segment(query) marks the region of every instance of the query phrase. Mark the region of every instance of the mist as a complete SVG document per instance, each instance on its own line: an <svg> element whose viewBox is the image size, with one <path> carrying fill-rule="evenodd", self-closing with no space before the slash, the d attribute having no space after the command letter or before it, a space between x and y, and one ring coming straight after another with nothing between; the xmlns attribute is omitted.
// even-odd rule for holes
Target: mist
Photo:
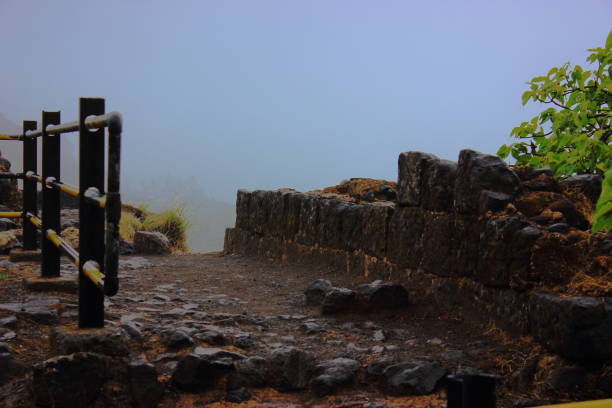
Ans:
<svg viewBox="0 0 612 408"><path fill-rule="evenodd" d="M238 188L263 189L290 187L303 191L319 188L353 177L396 179L397 155L404 150L422 150L456 161L458 151L466 147L494 154L500 144L509 142L510 129L543 109L536 105L521 106L521 96L528 80L568 61L585 66L586 49L602 45L610 28L612 5L609 1L435 1L365 0L107 1L103 2L0 0L0 34L4 40L0 53L0 114L16 125L23 120L40 120L40 110L61 110L63 121L76 120L78 97L105 97L107 111L120 111L124 117L122 192L125 202L148 203L154 210L181 203L191 218L190 245L197 252L221 249L224 227L233 225L235 193Z"/></svg>

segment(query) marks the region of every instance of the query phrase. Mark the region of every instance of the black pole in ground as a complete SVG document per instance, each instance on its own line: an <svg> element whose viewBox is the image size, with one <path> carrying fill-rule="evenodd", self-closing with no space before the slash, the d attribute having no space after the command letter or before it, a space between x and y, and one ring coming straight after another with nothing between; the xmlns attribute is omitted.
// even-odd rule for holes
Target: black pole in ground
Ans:
<svg viewBox="0 0 612 408"><path fill-rule="evenodd" d="M46 238L46 231L51 229L60 234L60 191L46 186L45 183L52 180L60 181L60 134L49 134L45 131L47 126L60 124L60 111L54 112L43 111L42 116L42 176L43 180L42 187L42 239L42 268L41 266L42 277L60 277L60 250L50 240Z"/></svg>
<svg viewBox="0 0 612 408"><path fill-rule="evenodd" d="M36 129L37 125L37 121L23 121L23 172L24 176L23 181L23 250L36 250L38 246L36 237L37 233L37 229L29 220L27 216L28 212L37 217L38 208L37 201L37 181L26 178L25 174L30 171L36 174L37 170L37 138L29 138L25 135L27 131Z"/></svg>
<svg viewBox="0 0 612 408"><path fill-rule="evenodd" d="M88 116L104 115L105 105L104 99L98 98L80 98L79 121L80 126L79 135L79 220L80 224L79 241L80 262L79 267L79 328L98 328L104 326L104 293L83 272L83 264L88 261L95 261L103 273L105 248L104 209L90 203L86 201L84 194L87 189L91 187L97 188L100 194L104 194L104 174L105 156L104 149L105 133L104 128L93 130L86 129L85 120Z"/></svg>

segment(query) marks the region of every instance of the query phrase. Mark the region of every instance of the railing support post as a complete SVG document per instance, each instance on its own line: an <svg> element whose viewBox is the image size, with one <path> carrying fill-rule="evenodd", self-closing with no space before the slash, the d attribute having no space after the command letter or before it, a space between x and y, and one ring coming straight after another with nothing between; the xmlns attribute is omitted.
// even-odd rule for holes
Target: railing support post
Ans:
<svg viewBox="0 0 612 408"><path fill-rule="evenodd" d="M447 377L447 408L496 408L495 387L495 376L484 374L473 374L471 375L457 375Z"/></svg>
<svg viewBox="0 0 612 408"><path fill-rule="evenodd" d="M60 112L51 112L43 111L42 116L42 176L43 180L42 187L42 194L43 198L42 209L42 262L41 271L43 277L56 277L60 276L60 250L50 240L46 239L46 231L51 229L60 234L60 200L59 191L46 187L44 181L52 177L56 180L60 180L60 135L51 135L46 132L46 126L60 124Z"/></svg>
<svg viewBox="0 0 612 408"><path fill-rule="evenodd" d="M38 211L37 207L37 182L33 180L24 177L23 182L23 250L33 250L37 249L37 228L31 223L27 217L28 212L36 216ZM23 121L23 174L25 175L28 171L37 172L37 142L36 138L30 138L26 137L26 132L30 130L35 130L37 126L37 121Z"/></svg>
<svg viewBox="0 0 612 408"><path fill-rule="evenodd" d="M104 294L83 272L83 264L87 261L96 261L103 273L105 248L104 209L90 204L85 199L84 192L91 187L96 187L102 195L104 191L104 166L105 162L104 145L105 135L104 128L91 131L86 128L85 119L92 115L103 115L105 110L104 98L81 98L79 104L79 219L80 226L79 241L80 262L79 267L79 328L96 328L104 326Z"/></svg>
<svg viewBox="0 0 612 408"><path fill-rule="evenodd" d="M106 241L105 280L104 292L108 296L112 296L117 293L119 284L117 275L118 271L119 245L120 240L119 233L119 225L121 214L120 179L121 134L122 130L121 119L109 123L108 152L108 189L106 193L106 218L107 224Z"/></svg>

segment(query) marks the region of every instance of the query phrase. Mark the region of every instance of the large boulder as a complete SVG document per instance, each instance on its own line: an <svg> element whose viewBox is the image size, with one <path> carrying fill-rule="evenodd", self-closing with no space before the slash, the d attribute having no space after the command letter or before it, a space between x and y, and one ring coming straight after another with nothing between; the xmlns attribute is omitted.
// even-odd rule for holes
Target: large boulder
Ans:
<svg viewBox="0 0 612 408"><path fill-rule="evenodd" d="M454 187L457 168L457 164L451 161L439 159L436 155L421 152L412 151L401 153L398 160L398 201L401 206L419 206L425 209L435 211L448 211L452 208Z"/></svg>
<svg viewBox="0 0 612 408"><path fill-rule="evenodd" d="M163 233L155 231L154 232L146 231L137 231L134 236L134 252L140 254L152 254L156 255L171 254L171 245L169 240Z"/></svg>
<svg viewBox="0 0 612 408"><path fill-rule="evenodd" d="M466 149L460 152L454 190L454 203L456 211L465 214L476 214L488 210L487 206L483 204L483 200L487 203L496 203L504 194L509 201L520 191L520 179L506 164L503 160L496 156L486 154ZM496 200L491 200L491 192L498 193Z"/></svg>

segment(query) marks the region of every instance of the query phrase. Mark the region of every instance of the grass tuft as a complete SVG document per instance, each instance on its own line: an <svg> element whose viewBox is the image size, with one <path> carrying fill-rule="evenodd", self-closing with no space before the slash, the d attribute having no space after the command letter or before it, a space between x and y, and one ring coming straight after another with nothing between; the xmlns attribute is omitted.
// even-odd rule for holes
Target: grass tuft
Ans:
<svg viewBox="0 0 612 408"><path fill-rule="evenodd" d="M182 206L176 206L159 213L150 212L148 204L142 204L136 207L129 206L122 213L120 223L120 237L122 241L133 242L136 231L155 231L163 233L169 240L172 247L173 252L188 252L187 239L187 231L189 224L185 215L185 208Z"/></svg>
<svg viewBox="0 0 612 408"><path fill-rule="evenodd" d="M188 252L187 239L187 231L189 224L185 216L185 208L182 206L176 206L160 213L148 213L142 224L143 229L147 231L157 231L162 233L167 236L172 246L173 252Z"/></svg>
<svg viewBox="0 0 612 408"><path fill-rule="evenodd" d="M127 242L132 242L136 231L143 229L143 225L141 220L136 216L130 212L122 211L119 227L119 231L120 239Z"/></svg>

